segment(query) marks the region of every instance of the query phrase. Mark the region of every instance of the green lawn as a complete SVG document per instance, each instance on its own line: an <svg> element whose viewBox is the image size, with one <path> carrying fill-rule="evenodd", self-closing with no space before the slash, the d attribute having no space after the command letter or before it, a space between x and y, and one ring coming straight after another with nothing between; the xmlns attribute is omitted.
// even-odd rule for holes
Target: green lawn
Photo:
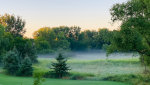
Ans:
<svg viewBox="0 0 150 85"><path fill-rule="evenodd" d="M46 79L44 83L41 85L129 85L127 84L118 82L104 81L93 81L79 80L66 80L52 79ZM33 83L33 78L27 77L17 77L7 76L3 74L0 74L0 85L32 85Z"/></svg>

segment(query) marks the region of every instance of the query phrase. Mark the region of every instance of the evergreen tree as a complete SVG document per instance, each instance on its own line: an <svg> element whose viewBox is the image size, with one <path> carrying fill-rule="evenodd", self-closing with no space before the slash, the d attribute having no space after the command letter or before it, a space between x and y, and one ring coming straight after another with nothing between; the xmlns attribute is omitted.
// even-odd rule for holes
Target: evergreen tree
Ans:
<svg viewBox="0 0 150 85"><path fill-rule="evenodd" d="M23 60L21 65L19 69L18 75L23 76L28 76L32 75L33 70L32 65L31 59L29 57L25 57L25 59Z"/></svg>
<svg viewBox="0 0 150 85"><path fill-rule="evenodd" d="M18 72L19 66L20 68L20 63L18 54L16 49L14 48L13 50L8 52L4 58L3 61L4 65L4 69L6 69L8 73L12 75L16 75Z"/></svg>
<svg viewBox="0 0 150 85"><path fill-rule="evenodd" d="M7 69L5 70L9 73L7 74L13 75L24 76L28 76L32 75L33 70L32 66L32 62L30 58L29 57L21 58L21 56L19 56L19 54L16 48L12 49L14 50L8 52L7 54L6 52L6 55L3 60L4 65L4 69Z"/></svg>
<svg viewBox="0 0 150 85"><path fill-rule="evenodd" d="M52 67L53 71L53 72L56 78L61 78L66 75L67 75L69 70L70 70L66 63L68 61L61 55L63 54L58 54L60 55L56 58L57 62L56 63L52 63L53 69Z"/></svg>

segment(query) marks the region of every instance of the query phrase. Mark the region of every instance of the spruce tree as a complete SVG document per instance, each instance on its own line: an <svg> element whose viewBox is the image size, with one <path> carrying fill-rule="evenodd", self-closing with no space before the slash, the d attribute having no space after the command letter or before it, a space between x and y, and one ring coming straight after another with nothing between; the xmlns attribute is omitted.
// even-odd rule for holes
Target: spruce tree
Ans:
<svg viewBox="0 0 150 85"><path fill-rule="evenodd" d="M21 76L31 76L33 71L31 59L29 57L25 57L25 60L24 58L19 69L18 75Z"/></svg>
<svg viewBox="0 0 150 85"><path fill-rule="evenodd" d="M53 72L56 78L61 78L67 75L69 70L71 69L68 67L66 61L67 63L67 59L66 59L61 55L63 54L58 54L60 55L56 58L57 62L56 63L52 63L52 68L53 66L52 70L53 68Z"/></svg>
<svg viewBox="0 0 150 85"><path fill-rule="evenodd" d="M20 67L20 62L17 50L16 49L15 47L13 50L8 52L6 55L5 57L4 55L3 63L4 65L4 69L7 69L5 70L9 73L7 74L16 75L17 74Z"/></svg>

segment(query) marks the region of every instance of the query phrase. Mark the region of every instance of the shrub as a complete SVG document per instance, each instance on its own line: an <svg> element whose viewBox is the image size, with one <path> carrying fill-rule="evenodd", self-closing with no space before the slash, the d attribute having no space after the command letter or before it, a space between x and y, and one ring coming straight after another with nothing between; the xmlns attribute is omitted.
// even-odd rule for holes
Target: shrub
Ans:
<svg viewBox="0 0 150 85"><path fill-rule="evenodd" d="M116 81L129 83L135 85L150 85L150 75L146 74L146 75L141 74L139 75L130 74L126 75L119 75L109 76L105 78L101 79L103 80L112 81Z"/></svg>
<svg viewBox="0 0 150 85"><path fill-rule="evenodd" d="M42 72L34 71L33 76L34 80L34 84L32 85L41 85L42 82L44 82L44 77L43 79L44 73L45 72Z"/></svg>

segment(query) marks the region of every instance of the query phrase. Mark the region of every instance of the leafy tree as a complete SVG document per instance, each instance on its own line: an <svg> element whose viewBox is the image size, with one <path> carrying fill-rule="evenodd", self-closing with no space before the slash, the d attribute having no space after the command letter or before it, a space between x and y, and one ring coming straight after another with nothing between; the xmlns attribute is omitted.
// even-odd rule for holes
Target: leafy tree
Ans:
<svg viewBox="0 0 150 85"><path fill-rule="evenodd" d="M80 27L73 26L75 27L59 26L61 27L54 27L52 28L48 27L40 28L38 31L34 32L34 38L36 47L38 51L49 50L49 49L55 51L59 49L68 50L79 50L96 49L101 49L104 43L105 44L110 44L110 37L112 33L109 30L105 29L101 29L99 32L95 31L91 30L93 31L87 30L83 31L82 32Z"/></svg>
<svg viewBox="0 0 150 85"><path fill-rule="evenodd" d="M70 42L70 46L71 50L76 50L78 45L77 41L78 43L78 38L80 34L81 28L79 27L70 27L70 29L67 35L68 41Z"/></svg>
<svg viewBox="0 0 150 85"><path fill-rule="evenodd" d="M37 62L37 58L36 51L35 47L33 43L33 40L25 38L19 37L17 37L15 38L13 44L14 42L14 45L18 51L19 55L20 56L22 60L27 56L31 59L32 62Z"/></svg>
<svg viewBox="0 0 150 85"><path fill-rule="evenodd" d="M2 55L5 50L3 49L6 49L2 46L4 46L4 36L3 38L4 34L4 28L1 24L0 27L0 63L2 59Z"/></svg>
<svg viewBox="0 0 150 85"><path fill-rule="evenodd" d="M57 50L61 48L61 49L65 49L65 50L69 49L69 46L70 44L67 39L63 31L57 28L53 28L45 27L44 28L40 28L39 30L34 33L34 37L36 44L35 42L36 46L39 46L36 48L40 50L38 51L42 50L41 51L45 49Z"/></svg>
<svg viewBox="0 0 150 85"><path fill-rule="evenodd" d="M68 61L61 55L63 54L58 54L60 55L56 58L57 62L56 63L52 63L52 68L53 66L52 70L53 68L53 72L55 76L55 77L60 78L64 77L67 73L68 75L68 70L70 70L66 63Z"/></svg>
<svg viewBox="0 0 150 85"><path fill-rule="evenodd" d="M35 40L35 46L38 52L45 50L51 49L49 42L45 40Z"/></svg>
<svg viewBox="0 0 150 85"><path fill-rule="evenodd" d="M55 44L56 35L54 31L48 27L43 27L45 28L41 28L33 33L35 34L33 35L36 42L35 44L38 44L39 41L45 41L49 43L49 47L53 48L51 49L55 48L56 45ZM42 49L41 47L40 49Z"/></svg>
<svg viewBox="0 0 150 85"><path fill-rule="evenodd" d="M59 49L64 49L65 50L69 49L70 44L66 38L63 32L59 32L61 33L57 34L57 36L55 40L55 42L56 46L54 46L58 49L61 48Z"/></svg>
<svg viewBox="0 0 150 85"><path fill-rule="evenodd" d="M1 16L0 17L0 24L1 24L5 26L5 30L6 32L10 32L14 37L20 36L24 36L23 35L25 32L25 28L24 30L25 25L25 21L23 20L18 16L17 17L13 15L6 14Z"/></svg>
<svg viewBox="0 0 150 85"><path fill-rule="evenodd" d="M101 29L99 29L98 34L96 37L96 42L97 48L102 49L103 47L103 45L110 45L111 38L112 34L112 32L105 28Z"/></svg>
<svg viewBox="0 0 150 85"><path fill-rule="evenodd" d="M95 31L85 30L86 31L82 31L79 36L78 39L79 45L80 45L78 49L82 50L91 49L95 49L96 47L96 38L98 34L99 33Z"/></svg>
<svg viewBox="0 0 150 85"><path fill-rule="evenodd" d="M113 39L111 46L110 44L109 52L113 52L117 50L118 51L137 51L141 56L141 58L140 58L143 64L146 66L146 64L148 65L150 61L149 62L150 56L150 39L149 41L150 35L150 9L149 11L150 0L129 0L128 2L120 4L115 4L110 11L111 11L112 19L113 22L117 21L121 21L122 23L120 31L116 32L115 36L114 37L114 41Z"/></svg>
<svg viewBox="0 0 150 85"><path fill-rule="evenodd" d="M0 62L1 62L4 54L11 49L12 49L12 41L13 43L12 35L10 33L6 32L5 31L5 27L1 25L0 26Z"/></svg>

